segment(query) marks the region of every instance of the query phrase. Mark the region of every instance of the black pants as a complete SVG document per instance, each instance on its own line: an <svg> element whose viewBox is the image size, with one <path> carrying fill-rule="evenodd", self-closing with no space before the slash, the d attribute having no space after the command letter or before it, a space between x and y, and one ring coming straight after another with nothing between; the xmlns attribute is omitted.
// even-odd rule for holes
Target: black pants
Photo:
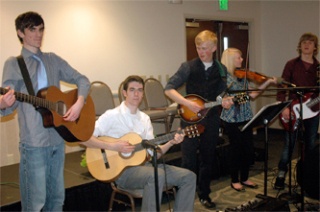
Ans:
<svg viewBox="0 0 320 212"><path fill-rule="evenodd" d="M198 184L198 195L200 199L208 199L211 191L210 184L212 179L214 158L215 158L215 151L217 142L219 138L219 131L220 121L219 114L216 112L210 114L199 123L205 126L205 131L199 136L201 137L191 138L185 137L185 140L181 143L182 159L182 167L190 170L197 174L198 178L197 180ZM182 122L180 123L183 128L189 124ZM197 154L199 150L199 155Z"/></svg>
<svg viewBox="0 0 320 212"><path fill-rule="evenodd" d="M244 132L240 131L239 127L244 125L248 122L234 123L230 123L224 122L225 129L228 135L230 144L230 169L231 179L232 183L243 182L247 180L249 175L249 168L253 160L254 156L254 149L253 142L252 129L247 128Z"/></svg>

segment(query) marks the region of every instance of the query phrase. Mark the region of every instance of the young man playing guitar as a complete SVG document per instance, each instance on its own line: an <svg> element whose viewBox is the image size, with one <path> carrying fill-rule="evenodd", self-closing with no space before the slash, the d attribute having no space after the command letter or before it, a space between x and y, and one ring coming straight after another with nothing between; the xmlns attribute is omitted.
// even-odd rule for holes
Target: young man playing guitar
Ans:
<svg viewBox="0 0 320 212"><path fill-rule="evenodd" d="M305 33L300 38L297 49L299 56L287 62L284 68L282 76L283 79L294 84L298 87L303 86L319 86L319 61L315 57L317 57L319 45L317 36L311 33ZM288 169L287 165L291 157L297 137L298 130L292 130L293 132L286 131L285 139L285 144L278 166L279 170L274 187L277 189L284 189L285 185L285 176ZM319 113L314 114L317 114L313 117L303 120L304 126L304 132L305 154L308 154L309 151L313 149L316 138L317 139L319 124ZM290 116L290 108L286 108L281 114L282 118L289 122ZM282 101L286 101L286 93L282 91L277 93L277 100ZM299 96L293 92L289 92L289 99L298 100ZM313 92L312 96L316 99L319 95L319 89ZM319 101L318 103L318 112L319 112ZM291 139L291 145L288 144Z"/></svg>
<svg viewBox="0 0 320 212"><path fill-rule="evenodd" d="M144 86L144 82L142 78L138 76L130 76L125 80L122 92L125 99L118 107L106 111L96 122L94 133L91 139L83 144L90 148L98 148L102 149L113 150L122 154L129 154L134 152L136 146L131 143L127 140L121 140L120 138L128 134L133 132L137 134L143 139L149 140L154 138L153 128L149 116L139 110L139 106L143 98ZM174 211L193 211L196 183L196 175L192 172L186 169L169 165L159 164L158 169L159 202L161 202L162 190L165 184L165 179L169 185L178 186L178 191L175 200ZM125 169L116 180L116 184L121 188L130 190L139 189L143 189L143 197L141 211L155 211L157 207L156 205L155 190L154 168L149 161L143 165L133 166ZM164 144L159 146L159 157L170 149L173 145L178 144L183 141L184 134L180 134L176 133L173 139ZM117 139L113 142L105 142L99 139L100 136L109 136ZM153 152L148 152L149 154Z"/></svg>
<svg viewBox="0 0 320 212"><path fill-rule="evenodd" d="M54 128L45 128L43 125L43 118L32 104L17 101L14 91L18 91L22 93L29 94L16 57L11 57L4 63L2 82L2 86L10 90L0 97L0 115L6 115L11 114L17 108L20 133L20 187L22 211L62 211L63 207L65 190L63 173L65 156L65 145L64 140ZM64 114L62 119L66 122L75 122L79 117L86 100L90 86L89 80L74 69L65 61L54 53L44 53L40 50L42 42L45 27L44 22L41 16L34 12L27 12L18 16L15 21L16 29L18 37L22 45L21 55L24 61L31 80L31 86L35 93L44 87L53 86L60 87L60 80L77 85L78 89L77 97L75 103L68 108ZM38 74L41 70L45 75L41 78Z"/></svg>

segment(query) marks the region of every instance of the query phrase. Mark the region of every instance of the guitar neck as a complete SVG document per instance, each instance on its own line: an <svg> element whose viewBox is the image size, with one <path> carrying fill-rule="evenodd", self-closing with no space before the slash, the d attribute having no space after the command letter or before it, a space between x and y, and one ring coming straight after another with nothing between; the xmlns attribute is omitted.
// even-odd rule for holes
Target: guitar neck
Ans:
<svg viewBox="0 0 320 212"><path fill-rule="evenodd" d="M55 106L56 103L51 102L45 99L38 97L25 94L17 92L14 92L14 93L16 100L21 101L19 102L24 102L32 104L38 107L41 107L46 108L52 110L56 107ZM6 93L10 90L0 87L0 94L4 95Z"/></svg>
<svg viewBox="0 0 320 212"><path fill-rule="evenodd" d="M310 108L316 105L320 102L320 96L318 96L318 97L313 99L309 102L307 104L308 107Z"/></svg>
<svg viewBox="0 0 320 212"><path fill-rule="evenodd" d="M233 97L232 100L235 103L241 103L239 104L247 102L250 98L247 94L240 94L238 95ZM208 102L204 104L204 107L207 108L211 108L222 104L222 100L217 101L209 102Z"/></svg>
<svg viewBox="0 0 320 212"><path fill-rule="evenodd" d="M172 133L171 133L158 137L155 138L151 140L149 141L152 142L157 145L160 145L174 138L175 132ZM134 145L135 147L135 152L138 151L140 151L144 149L144 146L143 148L142 143L138 143Z"/></svg>
<svg viewBox="0 0 320 212"><path fill-rule="evenodd" d="M152 142L157 145L160 145L167 142L168 141L173 139L175 134L178 133L184 133L185 130L178 130L180 131L170 133L162 136L157 137L149 141ZM135 151L139 151L145 148L142 145L142 143L137 143L139 144L135 144Z"/></svg>
<svg viewBox="0 0 320 212"><path fill-rule="evenodd" d="M204 103L204 107L207 108L211 108L222 104L221 103L220 101L213 101L215 102L210 102Z"/></svg>

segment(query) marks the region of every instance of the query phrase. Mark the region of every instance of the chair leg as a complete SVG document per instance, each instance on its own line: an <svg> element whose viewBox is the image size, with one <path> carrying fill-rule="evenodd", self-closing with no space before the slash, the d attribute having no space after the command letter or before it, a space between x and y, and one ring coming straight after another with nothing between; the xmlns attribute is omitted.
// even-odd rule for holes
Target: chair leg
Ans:
<svg viewBox="0 0 320 212"><path fill-rule="evenodd" d="M168 132L166 133L170 133L172 128L173 122L175 118L175 115L169 115L167 119L167 130Z"/></svg>
<svg viewBox="0 0 320 212"><path fill-rule="evenodd" d="M174 199L176 199L176 188L174 186L172 189L173 191Z"/></svg>
<svg viewBox="0 0 320 212"><path fill-rule="evenodd" d="M110 201L109 204L109 208L108 212L111 212L113 207L113 204L116 192L114 190L111 195Z"/></svg>
<svg viewBox="0 0 320 212"><path fill-rule="evenodd" d="M171 131L170 127L171 129L169 121L170 117L169 116L164 119L165 130L166 134L170 133L170 129Z"/></svg>
<svg viewBox="0 0 320 212"><path fill-rule="evenodd" d="M128 197L129 197L131 205L132 212L135 212L135 203L133 198L130 194Z"/></svg>

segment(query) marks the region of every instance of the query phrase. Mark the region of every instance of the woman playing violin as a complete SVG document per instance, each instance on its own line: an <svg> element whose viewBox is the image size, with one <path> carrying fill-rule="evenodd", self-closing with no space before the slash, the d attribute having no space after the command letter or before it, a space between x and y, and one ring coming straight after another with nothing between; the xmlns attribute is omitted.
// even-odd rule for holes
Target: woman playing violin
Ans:
<svg viewBox="0 0 320 212"><path fill-rule="evenodd" d="M229 110L222 109L221 118L223 121L224 127L228 135L230 146L231 168L230 166L231 182L231 188L239 192L245 191L244 186L250 188L258 188L257 184L249 180L249 168L253 163L254 149L253 144L252 129L247 128L244 132L240 131L239 127L244 125L253 118L253 114L249 101L243 104L233 104ZM248 81L243 77L238 77L234 75L235 70L241 67L243 59L241 51L235 48L228 48L223 52L221 62L226 66L229 73L227 79L227 84L231 85L230 90L246 90L248 87ZM259 85L259 89L264 89L271 84L277 84L277 79L274 77L263 80L263 83ZM262 92L258 91L254 91L247 94L252 98L255 98Z"/></svg>

